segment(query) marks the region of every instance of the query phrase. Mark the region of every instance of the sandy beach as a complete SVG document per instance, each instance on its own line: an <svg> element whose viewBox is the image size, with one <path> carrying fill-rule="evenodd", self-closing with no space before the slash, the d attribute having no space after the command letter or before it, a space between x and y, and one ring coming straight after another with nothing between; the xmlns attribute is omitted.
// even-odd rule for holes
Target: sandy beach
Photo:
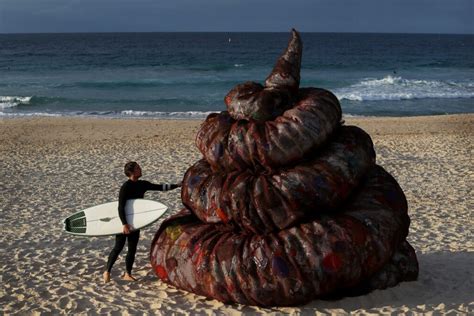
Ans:
<svg viewBox="0 0 474 316"><path fill-rule="evenodd" d="M388 118L345 118L346 124L359 126L370 134L375 144L378 163L395 177L406 194L411 222L408 240L416 250L420 266L418 281L402 283L395 287L361 296L330 301L316 300L299 307L271 308L225 304L173 288L159 281L151 270L148 256L150 243L161 221L142 231L134 271L139 280L131 283L119 279L125 266L123 252L112 272L112 282L104 285L101 278L108 254L114 243L113 237L79 238L62 233L62 219L81 209L117 199L120 186L126 179L122 172L124 163L130 160L138 161L143 169L143 179L158 183L179 183L186 170L201 156L193 142L201 121L142 119L49 118L43 117L0 119L0 206L2 231L0 253L0 314L175 314L179 315L212 314L292 314L299 315L340 314L470 314L474 313L474 284L473 193L474 173L473 160L474 114L422 117ZM169 206L169 216L182 208L179 189L167 192L147 192L146 198L159 200Z"/></svg>

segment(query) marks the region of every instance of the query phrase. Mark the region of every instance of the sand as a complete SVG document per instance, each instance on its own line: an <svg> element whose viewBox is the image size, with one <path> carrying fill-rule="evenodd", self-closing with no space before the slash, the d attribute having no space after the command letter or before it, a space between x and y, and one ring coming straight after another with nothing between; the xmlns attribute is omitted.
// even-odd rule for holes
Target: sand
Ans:
<svg viewBox="0 0 474 316"><path fill-rule="evenodd" d="M439 313L462 314L474 313L474 260L473 217L474 201L472 193L474 180L473 158L474 114L466 115L407 118L346 118L346 124L361 126L372 136L376 149L378 163L387 169L399 182L407 197L412 221L408 239L417 252L420 265L419 279L382 291L375 291L367 295L332 301L315 300L304 306L280 308L262 308L253 306L229 305L175 289L159 281L150 268L148 257L149 246L160 222L142 231L134 271L139 281L131 283L119 280L125 265L121 255L112 272L112 281L104 286L101 278L107 255L114 243L113 237L79 238L62 233L61 220L78 210L117 199L119 186L125 179L121 169L127 160L136 160L143 166L143 178L155 182L179 182L187 168L201 157L193 142L201 121L135 120L80 118L30 118L0 119L0 212L1 236L0 259L0 314L86 314L247 314L388 314ZM148 192L145 197L159 200L170 206L170 215L181 208L180 191L175 190L167 192Z"/></svg>

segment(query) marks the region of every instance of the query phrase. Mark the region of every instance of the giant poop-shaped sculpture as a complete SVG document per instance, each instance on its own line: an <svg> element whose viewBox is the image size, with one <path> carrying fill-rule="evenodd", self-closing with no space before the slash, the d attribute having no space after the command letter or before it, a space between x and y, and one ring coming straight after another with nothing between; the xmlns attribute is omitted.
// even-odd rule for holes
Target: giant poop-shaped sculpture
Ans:
<svg viewBox="0 0 474 316"><path fill-rule="evenodd" d="M153 269L161 280L182 289L226 302L266 306L285 306L302 304L316 298L334 295L359 294L392 286L403 280L416 280L418 273L418 264L414 250L406 240L410 220L407 214L407 203L403 192L392 176L375 163L375 153L370 136L358 127L341 125L341 109L338 100L331 92L316 88L299 88L302 45L299 34L294 29L288 47L263 85L252 82L241 84L232 89L225 98L228 111L209 115L197 133L196 143L204 158L188 169L183 179L182 198L185 209L163 222L152 243L150 254Z"/></svg>

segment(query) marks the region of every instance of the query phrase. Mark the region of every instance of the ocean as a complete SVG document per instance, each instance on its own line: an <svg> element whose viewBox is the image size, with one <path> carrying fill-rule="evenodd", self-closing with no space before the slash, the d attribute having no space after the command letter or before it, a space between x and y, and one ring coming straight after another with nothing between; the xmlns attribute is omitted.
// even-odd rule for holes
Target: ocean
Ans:
<svg viewBox="0 0 474 316"><path fill-rule="evenodd" d="M0 34L0 117L37 116L90 116L113 117L202 118L211 112L226 110L223 98L234 85L248 81L263 82L279 56L286 49L289 33L82 33L60 34ZM474 35L396 34L316 33L301 33L304 47L301 76L301 87L313 86L331 90L340 100L345 116L404 116L433 115L474 112Z"/></svg>

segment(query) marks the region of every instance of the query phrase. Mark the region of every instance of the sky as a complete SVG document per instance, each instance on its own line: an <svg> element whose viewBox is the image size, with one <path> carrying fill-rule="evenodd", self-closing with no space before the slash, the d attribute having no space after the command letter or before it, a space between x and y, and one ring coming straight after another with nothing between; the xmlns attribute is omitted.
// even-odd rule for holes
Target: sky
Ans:
<svg viewBox="0 0 474 316"><path fill-rule="evenodd" d="M474 0L0 0L0 33L73 32L217 32L285 32L294 27L302 32L363 32L386 33L449 33L474 34Z"/></svg>

